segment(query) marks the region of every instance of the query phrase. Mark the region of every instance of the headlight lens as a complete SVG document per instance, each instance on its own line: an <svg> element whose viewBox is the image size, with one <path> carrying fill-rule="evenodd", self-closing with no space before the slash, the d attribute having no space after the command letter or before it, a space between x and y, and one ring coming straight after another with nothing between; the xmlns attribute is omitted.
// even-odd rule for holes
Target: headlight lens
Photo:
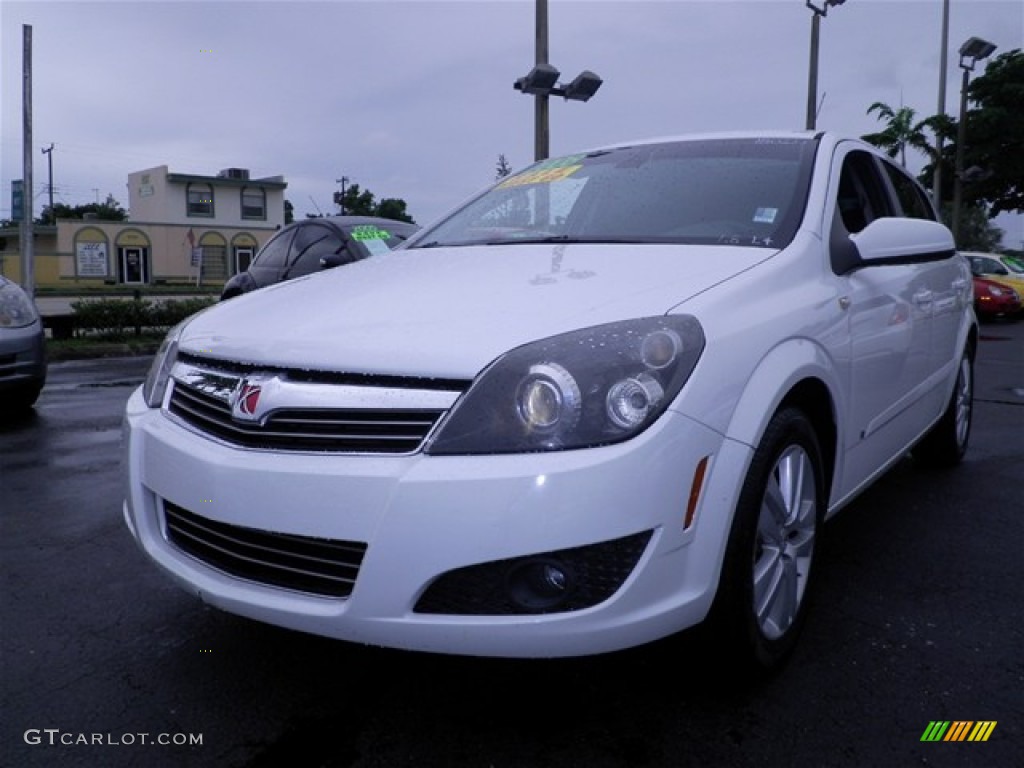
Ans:
<svg viewBox="0 0 1024 768"><path fill-rule="evenodd" d="M38 314L33 303L18 285L0 280L0 327L13 328L25 327L33 323L38 318Z"/></svg>
<svg viewBox="0 0 1024 768"><path fill-rule="evenodd" d="M177 357L178 339L185 323L181 323L170 330L161 345L155 357L144 382L142 394L147 405L152 408L157 408L161 407L169 383L171 370Z"/></svg>
<svg viewBox="0 0 1024 768"><path fill-rule="evenodd" d="M704 347L704 334L697 320L690 316L666 316L625 321L580 330L525 345L506 354L490 365L458 402L426 451L432 455L507 453L574 449L619 442L639 434L658 418L677 395L694 368Z"/></svg>

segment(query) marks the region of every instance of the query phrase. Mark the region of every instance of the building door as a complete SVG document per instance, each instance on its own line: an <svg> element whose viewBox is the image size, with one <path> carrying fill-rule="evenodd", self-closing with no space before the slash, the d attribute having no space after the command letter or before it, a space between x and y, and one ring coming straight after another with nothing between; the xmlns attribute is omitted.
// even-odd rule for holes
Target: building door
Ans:
<svg viewBox="0 0 1024 768"><path fill-rule="evenodd" d="M148 282L148 273L146 261L146 249L138 247L125 247L119 249L119 280L123 283L143 283Z"/></svg>
<svg viewBox="0 0 1024 768"><path fill-rule="evenodd" d="M251 247L237 247L235 250L235 273L243 272L248 269L254 254L254 249Z"/></svg>

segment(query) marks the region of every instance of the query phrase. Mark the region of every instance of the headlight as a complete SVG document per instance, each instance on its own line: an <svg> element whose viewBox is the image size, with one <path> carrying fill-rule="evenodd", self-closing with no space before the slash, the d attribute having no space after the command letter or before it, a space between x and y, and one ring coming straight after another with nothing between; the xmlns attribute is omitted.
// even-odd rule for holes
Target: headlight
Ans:
<svg viewBox="0 0 1024 768"><path fill-rule="evenodd" d="M583 448L623 441L640 433L658 418L677 395L694 368L704 347L704 334L697 320L690 316L665 316L612 323L556 336L514 349L491 364L457 403L426 451L435 455L531 452Z"/></svg>
<svg viewBox="0 0 1024 768"><path fill-rule="evenodd" d="M170 376L171 370L177 357L178 339L185 323L181 323L170 330L161 345L149 370L143 385L143 396L147 405L152 408L158 408L162 406Z"/></svg>
<svg viewBox="0 0 1024 768"><path fill-rule="evenodd" d="M17 285L12 283L4 284L4 280L0 280L0 327L15 328L28 326L37 320L38 314L34 305L22 289Z"/></svg>

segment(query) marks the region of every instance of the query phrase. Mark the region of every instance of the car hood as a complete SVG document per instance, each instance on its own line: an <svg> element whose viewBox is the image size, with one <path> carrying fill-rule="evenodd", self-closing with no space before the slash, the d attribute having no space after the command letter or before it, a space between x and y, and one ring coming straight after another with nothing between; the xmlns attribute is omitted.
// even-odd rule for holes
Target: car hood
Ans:
<svg viewBox="0 0 1024 768"><path fill-rule="evenodd" d="M518 245L398 250L336 269L273 286L218 304L194 317L183 330L178 348L201 356L268 366L382 374L469 379L502 353L525 343L575 329L619 320L664 314L689 298L769 258L775 251L760 248L670 245Z"/></svg>

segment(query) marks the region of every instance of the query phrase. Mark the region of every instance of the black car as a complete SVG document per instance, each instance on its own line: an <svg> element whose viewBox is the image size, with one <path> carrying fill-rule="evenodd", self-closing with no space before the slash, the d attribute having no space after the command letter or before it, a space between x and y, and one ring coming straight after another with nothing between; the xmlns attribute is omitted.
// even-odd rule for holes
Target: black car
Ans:
<svg viewBox="0 0 1024 768"><path fill-rule="evenodd" d="M302 220L285 226L260 249L247 270L234 275L225 284L220 297L224 300L276 283L356 261L392 249L420 229L418 225L390 219L362 216L330 216Z"/></svg>

